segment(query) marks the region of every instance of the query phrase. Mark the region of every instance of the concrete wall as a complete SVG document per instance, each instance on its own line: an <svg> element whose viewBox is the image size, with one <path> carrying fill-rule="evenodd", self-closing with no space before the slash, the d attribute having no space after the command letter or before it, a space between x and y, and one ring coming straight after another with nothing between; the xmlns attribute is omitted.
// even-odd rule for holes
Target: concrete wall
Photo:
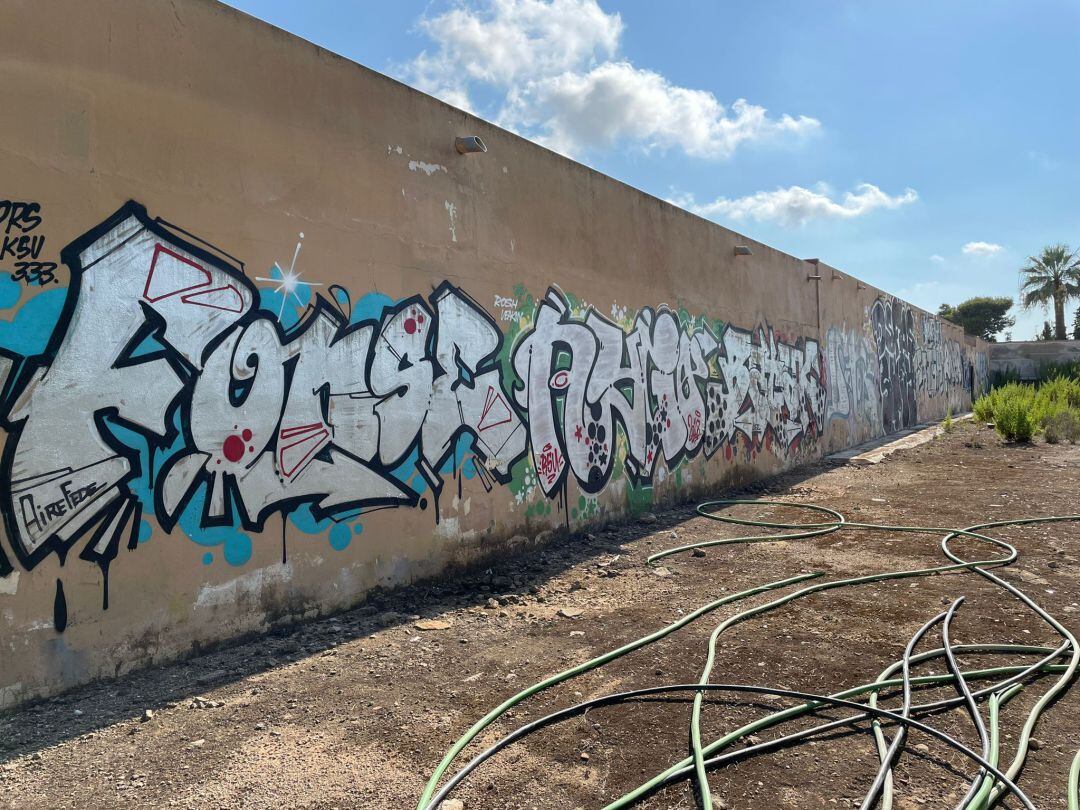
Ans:
<svg viewBox="0 0 1080 810"><path fill-rule="evenodd" d="M805 262L686 213L305 42L207 0L136 4L125 0L7 0L0 34L3 257L0 262L0 366L3 455L0 465L0 705L10 705L287 621L344 609L376 586L403 583L543 538L782 470L879 434L963 410L986 378L985 352L950 325L821 264ZM480 135L491 151L462 157L453 148L458 135Z"/></svg>
<svg viewBox="0 0 1080 810"><path fill-rule="evenodd" d="M1022 380L1033 380L1037 379L1040 366L1050 363L1059 364L1080 362L1080 341L1074 340L1064 341L1026 341L988 344L988 357L990 374L1016 372Z"/></svg>

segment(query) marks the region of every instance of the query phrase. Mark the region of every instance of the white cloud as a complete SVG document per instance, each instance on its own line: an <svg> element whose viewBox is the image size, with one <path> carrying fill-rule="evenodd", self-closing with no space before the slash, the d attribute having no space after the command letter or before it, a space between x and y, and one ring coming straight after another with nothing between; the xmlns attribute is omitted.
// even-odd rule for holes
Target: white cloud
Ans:
<svg viewBox="0 0 1080 810"><path fill-rule="evenodd" d="M468 85L475 82L504 87L512 86L524 78L557 74L595 62L595 58L614 55L623 29L619 14L607 14L592 0L490 0L482 11L461 5L437 16L420 18L418 27L438 45L433 53L423 52L409 63L405 71L409 79L421 89L459 106L469 107Z"/></svg>
<svg viewBox="0 0 1080 810"><path fill-rule="evenodd" d="M946 264L946 259L942 256L938 254L934 254L929 257L931 261L937 264Z"/></svg>
<svg viewBox="0 0 1080 810"><path fill-rule="evenodd" d="M918 198L916 191L910 188L898 195L889 195L873 184L865 183L857 185L854 191L845 192L839 200L833 198L830 188L825 183L819 183L812 189L796 186L769 191L762 191L743 197L732 199L722 197L708 203L697 204L692 195L686 195L669 201L700 215L740 221L750 219L760 222L772 221L788 227L804 225L812 220L857 218L880 208L893 209L915 202Z"/></svg>
<svg viewBox="0 0 1080 810"><path fill-rule="evenodd" d="M420 19L419 27L435 44L434 50L423 52L401 70L406 81L456 106L472 109L470 91L480 86L502 95L501 109L495 114L498 121L569 155L589 148L628 144L649 148L679 148L696 157L726 158L743 142L784 135L802 137L819 131L821 122L806 116L769 117L765 108L740 99L727 108L711 92L674 85L661 75L616 58L623 28L620 14L604 12L595 0L485 0L475 8L461 3L445 13Z"/></svg>
<svg viewBox="0 0 1080 810"><path fill-rule="evenodd" d="M647 149L679 147L692 157L727 158L743 142L785 134L800 136L818 131L820 122L806 116L770 118L765 109L739 98L728 111L711 92L676 86L656 72L637 68L625 61L608 61L584 73L572 71L530 82L511 90L501 117L511 126L533 130L547 146L568 154L589 147L609 147L622 142L635 142Z"/></svg>
<svg viewBox="0 0 1080 810"><path fill-rule="evenodd" d="M983 241L973 241L965 244L962 248L962 253L966 255L971 255L983 257L990 256L998 253L1003 250L1003 246L994 243L990 243Z"/></svg>

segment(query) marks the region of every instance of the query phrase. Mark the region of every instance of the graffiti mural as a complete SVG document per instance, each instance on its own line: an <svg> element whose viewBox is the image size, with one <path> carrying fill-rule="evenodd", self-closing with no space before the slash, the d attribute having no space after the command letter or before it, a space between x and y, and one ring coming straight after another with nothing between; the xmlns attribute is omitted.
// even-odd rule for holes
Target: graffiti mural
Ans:
<svg viewBox="0 0 1080 810"><path fill-rule="evenodd" d="M924 316L921 319L920 342L916 355L915 370L917 389L931 397L947 396L954 390L971 389L971 382L965 382L961 344L956 340L943 338L941 319Z"/></svg>
<svg viewBox="0 0 1080 810"><path fill-rule="evenodd" d="M641 309L628 332L590 307L583 317L575 317L565 297L553 288L539 305L531 328L515 346L512 365L522 384L514 392L519 407L528 414L528 429L533 462L542 490L551 495L571 474L585 492L597 492L608 482L615 460L616 428L626 436L625 470L633 481L650 481L661 459L670 468L702 451L708 459L720 448L742 438L756 451L764 444L786 454L796 452L802 439L821 435L825 400L823 362L816 340L784 343L766 326L750 332L727 326L718 339L706 326L690 331L668 307Z"/></svg>
<svg viewBox="0 0 1080 810"><path fill-rule="evenodd" d="M463 478L476 478L486 492L505 485L507 509L523 520L564 510L566 522L597 517L599 495L616 481L628 503L646 505L670 471L680 488L699 470L689 460L752 464L764 454L785 465L814 454L829 419L845 419L862 433L876 435L916 423L918 396L957 396L985 382L985 354L972 358L930 318L921 320L902 302L882 297L860 330L831 328L823 348L814 337L784 333L763 322L748 329L663 305L635 310L610 302L610 316L552 286L538 301L523 285L493 299L496 316L448 281L400 300L368 292L355 302L345 288L301 281L295 270L303 233L285 270L276 263L266 276L248 277L244 263L130 202L62 250L54 267L19 273L14 265L0 276L0 333L0 425L7 431L0 463L0 504L6 540L0 551L0 578L56 555L62 566L71 553L101 568L106 609L109 567L123 549L135 550L159 529L202 546L202 564L244 565L252 556L252 533L265 534L270 517L280 518L283 562L288 524L343 551L373 510L400 508L424 510L434 523L459 506ZM40 205L0 202L0 218L13 238L4 255L48 262ZM57 579L54 624L63 631L68 616L63 583ZM450 505L439 499L451 476L458 490Z"/></svg>
<svg viewBox="0 0 1080 810"><path fill-rule="evenodd" d="M910 307L896 299L881 297L876 300L871 310L871 324L876 344L880 376L882 426L886 433L915 425L918 421L915 372L914 368L916 348L914 315Z"/></svg>
<svg viewBox="0 0 1080 810"><path fill-rule="evenodd" d="M852 427L873 435L881 432L881 387L878 357L871 338L863 332L833 326L828 330L826 341L828 380L829 419L847 420Z"/></svg>
<svg viewBox="0 0 1080 810"><path fill-rule="evenodd" d="M9 391L4 428L9 432L0 470L5 482L2 510L9 546L28 570L51 552L63 558L80 539L89 538L80 555L106 568L121 547L137 545L143 508L152 508L160 526L170 531L198 491L203 490L201 524L262 528L268 515L307 503L316 519L387 506L427 506L417 493L389 473L409 458L437 496L442 481L437 472L465 434L487 480L504 481L525 450L525 427L502 387L497 360L503 336L485 310L449 284L386 309L381 318L352 323L335 305L320 297L303 322L286 331L271 314L254 308L258 293L234 259L187 239L164 221L150 219L142 207L131 203L63 250L61 257L72 273L66 301L45 351L34 358L7 358L22 365ZM127 486L139 473L140 453L123 438L138 434L153 448L183 447L163 464L150 505Z"/></svg>

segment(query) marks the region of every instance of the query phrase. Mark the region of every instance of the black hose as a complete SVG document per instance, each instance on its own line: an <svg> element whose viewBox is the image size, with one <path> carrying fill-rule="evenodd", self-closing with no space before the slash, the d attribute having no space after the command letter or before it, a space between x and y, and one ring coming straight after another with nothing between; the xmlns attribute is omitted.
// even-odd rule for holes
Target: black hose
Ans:
<svg viewBox="0 0 1080 810"><path fill-rule="evenodd" d="M908 727L901 725L881 762L880 767L870 788L867 792L861 805L861 810L870 810L875 804L904 745ZM911 688L910 665L915 646L930 630L935 625L947 617L948 612L943 612L931 619L914 634L906 646L902 659L903 697L901 716L909 718L911 710Z"/></svg>
<svg viewBox="0 0 1080 810"><path fill-rule="evenodd" d="M987 759L990 755L990 741L987 729L978 710L977 704L958 664L952 648L950 636L951 623L957 609L963 601L962 596L950 607L943 626L943 643L948 669L954 675L956 689L963 698L968 712L977 730L982 746L982 756ZM978 790L984 773L980 770L971 783L968 791L957 806L957 810L963 810Z"/></svg>

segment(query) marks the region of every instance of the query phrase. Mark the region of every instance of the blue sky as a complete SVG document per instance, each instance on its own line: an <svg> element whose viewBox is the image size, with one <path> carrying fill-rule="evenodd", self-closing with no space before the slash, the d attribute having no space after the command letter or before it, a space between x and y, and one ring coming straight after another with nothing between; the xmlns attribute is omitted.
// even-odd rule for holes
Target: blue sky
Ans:
<svg viewBox="0 0 1080 810"><path fill-rule="evenodd" d="M397 0L393 4L344 0L230 0L230 4L342 55L432 93L631 184L800 257L817 257L930 310L975 295L1017 295L1019 266L1046 243L1080 244L1080 4L1073 0L771 0L767 3L633 0ZM1048 313L1015 311L1014 339L1030 339Z"/></svg>

